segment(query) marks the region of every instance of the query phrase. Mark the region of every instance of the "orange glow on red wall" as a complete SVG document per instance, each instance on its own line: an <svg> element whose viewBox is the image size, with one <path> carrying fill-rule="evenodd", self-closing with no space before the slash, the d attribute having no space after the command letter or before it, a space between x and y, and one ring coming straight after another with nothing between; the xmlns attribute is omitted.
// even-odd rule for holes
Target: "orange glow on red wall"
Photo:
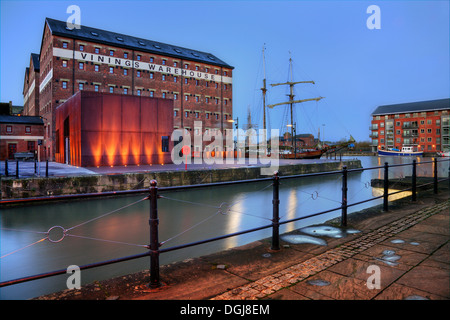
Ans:
<svg viewBox="0 0 450 320"><path fill-rule="evenodd" d="M59 141L59 152L56 156L57 162L64 162L65 147L64 142L64 121L69 118L70 126L70 146L71 164L79 166L106 166L146 164L171 162L170 152L162 152L161 143L162 136L170 136L173 129L173 100L82 91L76 94L56 109L56 129ZM169 141L169 151L174 144Z"/></svg>

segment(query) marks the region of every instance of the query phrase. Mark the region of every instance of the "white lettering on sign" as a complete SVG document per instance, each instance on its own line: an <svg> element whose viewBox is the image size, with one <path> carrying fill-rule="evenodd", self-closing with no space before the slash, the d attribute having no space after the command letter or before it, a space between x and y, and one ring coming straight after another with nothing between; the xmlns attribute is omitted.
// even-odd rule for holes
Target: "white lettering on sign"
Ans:
<svg viewBox="0 0 450 320"><path fill-rule="evenodd" d="M164 65L160 65L146 62L107 56L97 54L75 51L75 59L81 61L88 61L96 63L132 68L140 70L144 70L181 76L220 82L227 83L232 83L232 78L230 77L190 70ZM59 48L53 48L53 55L61 58L72 59L73 53L71 50Z"/></svg>

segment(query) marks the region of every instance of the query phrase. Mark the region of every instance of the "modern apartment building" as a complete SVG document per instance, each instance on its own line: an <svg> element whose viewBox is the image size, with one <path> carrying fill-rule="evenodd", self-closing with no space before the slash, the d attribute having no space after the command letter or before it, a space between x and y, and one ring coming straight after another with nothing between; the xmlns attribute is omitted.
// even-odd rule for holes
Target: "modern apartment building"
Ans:
<svg viewBox="0 0 450 320"><path fill-rule="evenodd" d="M372 114L372 119L370 127L373 151L380 149L386 149L395 147L400 148L403 146L417 146L418 149L425 152L433 153L437 151L444 151L450 149L449 123L450 107L450 99L435 100L378 106Z"/></svg>

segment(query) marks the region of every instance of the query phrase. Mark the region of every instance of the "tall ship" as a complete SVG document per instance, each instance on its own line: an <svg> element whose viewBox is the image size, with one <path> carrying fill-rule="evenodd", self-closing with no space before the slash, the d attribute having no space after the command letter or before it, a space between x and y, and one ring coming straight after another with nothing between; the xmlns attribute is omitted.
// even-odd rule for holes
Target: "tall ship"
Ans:
<svg viewBox="0 0 450 320"><path fill-rule="evenodd" d="M280 153L280 158L289 159L319 159L325 152L334 152L340 149L345 148L354 143L355 141L351 135L350 140L341 144L331 145L326 145L320 141L320 133L319 131L318 142L316 146L312 148L297 148L296 130L293 113L293 108L295 104L311 101L319 101L325 98L320 96L306 99L295 100L294 90L294 86L298 84L304 84L306 83L315 84L314 81L293 81L292 63L292 59L290 56L289 61L290 80L288 82L271 84L271 87L286 85L290 86L289 87L288 101L267 105L265 105L267 88L266 89L265 68L265 61L264 64L264 71L263 88L261 88L263 95L263 125L266 130L266 107L271 109L278 106L285 105L289 105L290 123L287 127L290 127L291 147L290 151L286 153ZM264 60L264 47L263 49L263 62Z"/></svg>

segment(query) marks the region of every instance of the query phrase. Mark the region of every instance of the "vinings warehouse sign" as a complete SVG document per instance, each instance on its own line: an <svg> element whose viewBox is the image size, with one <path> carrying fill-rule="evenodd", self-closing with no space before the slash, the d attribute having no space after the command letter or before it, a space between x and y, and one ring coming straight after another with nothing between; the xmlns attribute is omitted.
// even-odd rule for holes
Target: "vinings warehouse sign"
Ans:
<svg viewBox="0 0 450 320"><path fill-rule="evenodd" d="M92 62L98 64L106 64L112 66L120 66L126 68L133 68L139 70L146 70L152 72L156 72L174 75L175 76L189 77L193 78L226 83L232 83L232 78L225 76L184 69L165 65L161 65L140 61L108 56L77 51L74 52L71 50L59 48L53 48L53 55L65 59L70 59L74 58L80 62Z"/></svg>

